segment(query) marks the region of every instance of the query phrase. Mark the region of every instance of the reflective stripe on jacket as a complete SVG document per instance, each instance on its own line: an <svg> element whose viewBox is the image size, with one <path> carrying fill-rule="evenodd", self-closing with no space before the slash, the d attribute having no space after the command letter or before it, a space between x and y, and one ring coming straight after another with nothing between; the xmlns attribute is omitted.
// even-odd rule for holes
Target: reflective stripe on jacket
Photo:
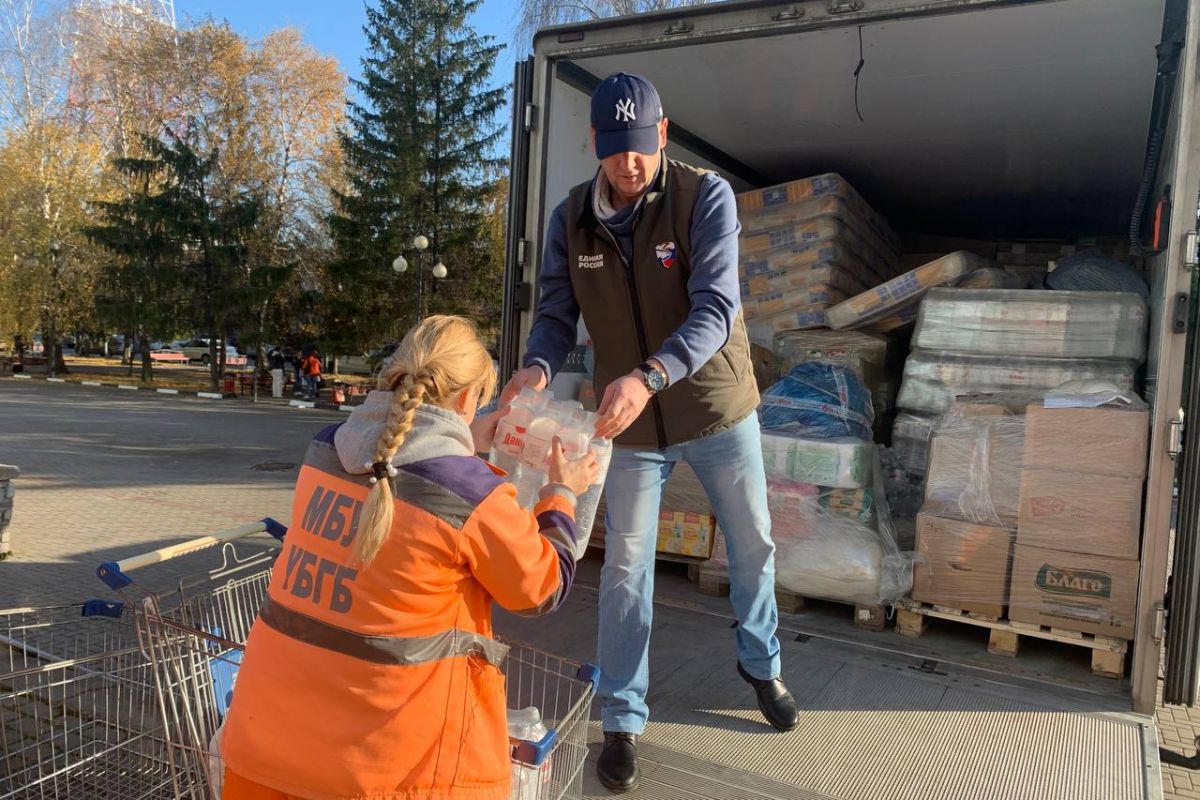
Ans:
<svg viewBox="0 0 1200 800"><path fill-rule="evenodd" d="M297 483L291 525L275 567L265 605L252 629L223 738L223 754L229 767L252 781L315 800L459 798L500 799L508 797L510 768L502 665L506 649L492 638L491 602L528 615L548 612L563 600L573 578L574 498L566 491L546 493L533 514L517 505L514 488L484 461L469 455L445 455L403 465L392 482L396 499L392 533L372 563L364 568L354 562L352 544L369 488L367 476L347 473L338 459L330 427L311 444Z"/></svg>

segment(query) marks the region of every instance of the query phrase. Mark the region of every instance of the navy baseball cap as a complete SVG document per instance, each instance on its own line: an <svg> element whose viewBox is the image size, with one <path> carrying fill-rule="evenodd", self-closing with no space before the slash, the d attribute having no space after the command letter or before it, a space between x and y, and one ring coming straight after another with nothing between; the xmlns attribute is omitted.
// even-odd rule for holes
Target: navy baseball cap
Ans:
<svg viewBox="0 0 1200 800"><path fill-rule="evenodd" d="M591 124L595 132L595 147L597 157L602 160L618 153L631 152L653 155L659 151L658 125L664 118L660 97L654 86L643 76L617 73L605 78L596 88L591 97Z"/></svg>

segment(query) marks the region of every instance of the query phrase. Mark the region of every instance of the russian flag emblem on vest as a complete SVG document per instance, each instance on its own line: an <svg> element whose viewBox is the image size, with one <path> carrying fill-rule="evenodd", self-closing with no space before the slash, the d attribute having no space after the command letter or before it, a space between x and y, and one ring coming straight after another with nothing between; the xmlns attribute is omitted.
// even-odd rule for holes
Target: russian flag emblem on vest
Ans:
<svg viewBox="0 0 1200 800"><path fill-rule="evenodd" d="M664 242L657 245L655 249L657 258L660 265L667 269L671 269L675 265L676 249L676 244L673 242Z"/></svg>

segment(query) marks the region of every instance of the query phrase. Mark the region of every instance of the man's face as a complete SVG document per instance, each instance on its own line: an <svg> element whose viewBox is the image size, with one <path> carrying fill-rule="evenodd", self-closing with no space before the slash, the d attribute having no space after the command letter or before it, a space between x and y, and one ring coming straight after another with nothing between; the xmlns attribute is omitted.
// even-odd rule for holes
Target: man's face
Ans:
<svg viewBox="0 0 1200 800"><path fill-rule="evenodd" d="M649 155L636 152L628 152L618 153L601 160L601 166L609 183L623 199L630 200L641 196L646 190L657 173L662 149L666 146L668 121L664 118L659 124L659 152Z"/></svg>

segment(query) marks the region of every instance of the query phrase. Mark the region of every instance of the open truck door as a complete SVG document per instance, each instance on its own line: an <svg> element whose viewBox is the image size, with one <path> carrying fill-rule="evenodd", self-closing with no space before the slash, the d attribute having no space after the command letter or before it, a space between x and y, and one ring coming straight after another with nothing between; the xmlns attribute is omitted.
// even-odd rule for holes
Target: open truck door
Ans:
<svg viewBox="0 0 1200 800"><path fill-rule="evenodd" d="M1179 74L1180 163L1176 164L1177 200L1183 207L1187 225L1169 236L1177 255L1168 260L1182 272L1187 287L1180 290L1178 302L1187 339L1182 403L1176 418L1172 420L1173 434L1168 444L1169 452L1177 464L1178 507L1169 590L1165 602L1166 654L1163 667L1163 703L1195 706L1200 682L1200 441L1196 427L1200 420L1200 371L1196 356L1200 345L1196 324L1195 304L1196 270L1200 257L1196 233L1200 226L1200 183L1196 162L1200 147L1195 140L1200 136L1196 116L1200 111L1196 104L1197 66L1194 46L1198 22L1194 18L1190 23L1189 42L1194 44L1187 63L1180 65Z"/></svg>
<svg viewBox="0 0 1200 800"><path fill-rule="evenodd" d="M1160 54L1160 82L1165 76L1172 86L1162 94L1163 102L1175 104L1169 115L1175 126L1156 131L1158 121L1151 119L1150 148L1160 136L1164 146L1173 140L1174 159L1162 165L1159 196L1168 198L1174 208L1166 230L1164 220L1149 238L1161 238L1167 249L1162 278L1168 289L1174 283L1174 303L1162 313L1175 315L1172 324L1162 326L1163 379L1158 387L1156 447L1150 458L1161 463L1169 475L1173 471L1178 492L1177 513L1167 594L1158 604L1143 593L1144 619L1154 619L1152 630L1156 639L1166 638L1165 657L1162 663L1162 702L1175 705L1196 705L1200 677L1200 444L1194 431L1200 419L1200 376L1196 356L1200 343L1196 326L1197 231L1200 227L1200 112L1196 101L1200 80L1197 41L1200 36L1200 15L1193 3L1168 3ZM1135 684L1145 683L1152 665L1139 663L1144 675L1135 674ZM1159 509L1159 524L1170 524L1167 509ZM1148 508L1147 523L1156 509ZM1165 402L1178 397L1174 406Z"/></svg>
<svg viewBox="0 0 1200 800"><path fill-rule="evenodd" d="M521 343L521 314L532 308L533 293L531 284L524 279L524 267L527 261L526 216L529 186L529 163L531 134L536 124L536 108L533 102L534 58L526 58L515 63L512 98L510 176L507 217L506 257L501 326L498 351L500 377L502 386L517 368Z"/></svg>

